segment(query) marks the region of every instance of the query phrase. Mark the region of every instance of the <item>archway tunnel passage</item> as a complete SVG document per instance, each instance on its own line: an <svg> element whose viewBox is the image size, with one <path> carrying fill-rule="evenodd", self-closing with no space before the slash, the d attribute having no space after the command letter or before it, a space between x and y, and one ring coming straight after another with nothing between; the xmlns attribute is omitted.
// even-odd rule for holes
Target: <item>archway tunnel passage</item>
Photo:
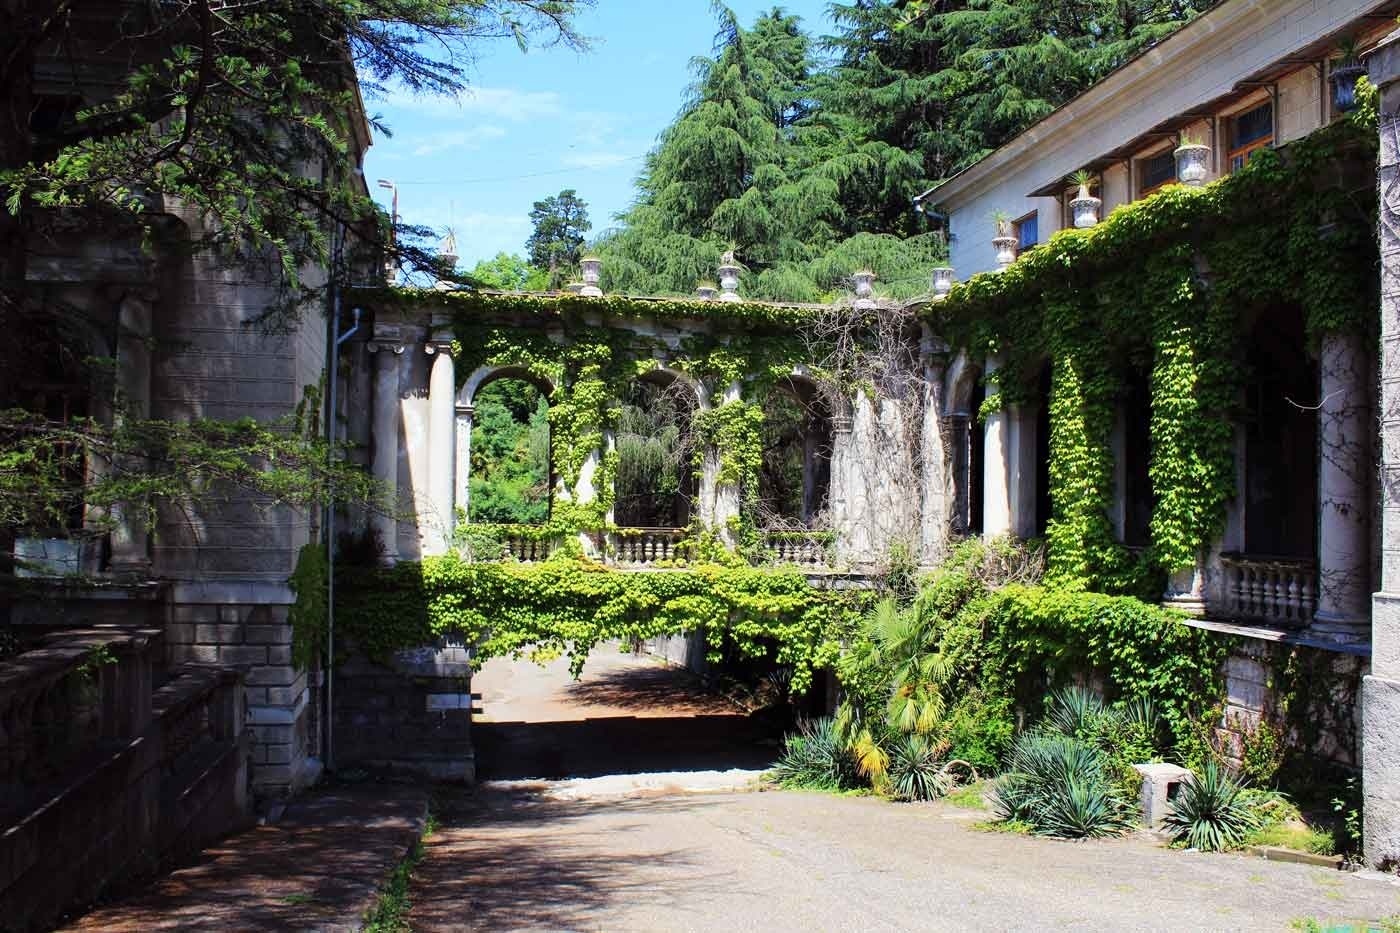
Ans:
<svg viewBox="0 0 1400 933"><path fill-rule="evenodd" d="M826 527L830 485L833 438L830 407L811 380L797 375L780 381L763 398L763 457L755 506L760 527L776 529L820 529Z"/></svg>
<svg viewBox="0 0 1400 933"><path fill-rule="evenodd" d="M779 699L777 707L763 705L763 692L773 679L728 667L726 676L704 677L663 657L659 652L684 653L688 644L703 653L703 639L694 635L656 640L644 652L616 643L597 646L577 680L571 676L566 658L539 664L527 659L493 658L473 679L472 689L481 696L482 713L473 720L472 737L479 780L590 778L599 776L764 770L772 766L781 749L781 736L798 716L819 715L827 691L823 679L794 705ZM717 689L715 683L732 684L728 690Z"/></svg>

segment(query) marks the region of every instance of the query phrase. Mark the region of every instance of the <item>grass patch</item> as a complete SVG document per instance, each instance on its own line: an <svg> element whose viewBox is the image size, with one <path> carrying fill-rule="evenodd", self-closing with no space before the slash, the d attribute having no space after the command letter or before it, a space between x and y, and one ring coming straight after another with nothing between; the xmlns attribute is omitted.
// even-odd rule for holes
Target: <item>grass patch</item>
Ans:
<svg viewBox="0 0 1400 933"><path fill-rule="evenodd" d="M948 803L958 808L981 811L987 811L989 808L983 796L987 786L987 781L978 781L951 791L943 799Z"/></svg>
<svg viewBox="0 0 1400 933"><path fill-rule="evenodd" d="M1395 915L1376 921L1320 921L1314 918L1295 918L1290 923L1290 929L1302 933L1400 933L1400 915Z"/></svg>
<svg viewBox="0 0 1400 933"><path fill-rule="evenodd" d="M374 907L366 914L361 929L362 933L410 933L406 915L410 906L409 889L412 873L424 855L423 840L435 832L439 825L434 813L430 810L425 821L423 833L402 861L397 865L384 886Z"/></svg>
<svg viewBox="0 0 1400 933"><path fill-rule="evenodd" d="M970 824L972 828L980 831L987 832L1022 835L1030 835L1034 828L1031 823L1019 820L993 820L991 821L981 821Z"/></svg>
<svg viewBox="0 0 1400 933"><path fill-rule="evenodd" d="M1275 846L1308 853L1330 856L1336 854L1336 841L1334 835L1330 832L1314 828L1305 824L1289 822L1265 827L1251 832L1244 840L1246 845Z"/></svg>

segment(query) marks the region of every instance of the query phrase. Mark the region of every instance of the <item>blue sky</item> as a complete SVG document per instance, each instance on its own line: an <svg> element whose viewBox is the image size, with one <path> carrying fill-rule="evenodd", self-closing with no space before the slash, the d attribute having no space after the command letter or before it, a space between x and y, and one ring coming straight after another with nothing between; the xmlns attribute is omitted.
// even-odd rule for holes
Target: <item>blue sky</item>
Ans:
<svg viewBox="0 0 1400 933"><path fill-rule="evenodd" d="M641 159L676 114L691 78L687 65L693 56L710 54L717 27L707 0L599 0L577 20L581 32L595 40L591 51L581 54L561 49L533 49L523 55L510 40L483 46L470 78L472 88L458 99L418 98L402 93L365 101L370 112L379 114L395 134L391 139L378 135L365 160L365 173L375 195L387 208L390 192L374 186L379 178L398 183L401 218L442 231L450 224L457 232L461 265L467 268L502 251L522 253L530 230L528 215L532 202L572 186L588 204L595 234L613 224L612 216L628 207ZM791 0L778 5L802 17L805 29L817 36L829 31L824 13L827 0ZM745 25L775 3L734 0L730 4Z"/></svg>

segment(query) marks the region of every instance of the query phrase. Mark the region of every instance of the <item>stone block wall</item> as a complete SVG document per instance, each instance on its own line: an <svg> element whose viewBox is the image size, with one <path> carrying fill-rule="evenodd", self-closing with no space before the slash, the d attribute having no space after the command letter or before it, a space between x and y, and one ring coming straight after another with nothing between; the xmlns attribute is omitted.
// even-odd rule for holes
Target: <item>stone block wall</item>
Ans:
<svg viewBox="0 0 1400 933"><path fill-rule="evenodd" d="M435 780L472 781L475 777L475 764L471 741L472 696L469 656L464 646L449 646L402 650L386 665L356 654L340 664L334 674L334 761L338 769L354 766L412 774Z"/></svg>
<svg viewBox="0 0 1400 933"><path fill-rule="evenodd" d="M271 797L293 793L313 783L320 774L320 741L314 713L320 694L313 684L316 674L298 670L292 661L292 629L286 618L294 597L286 585L243 583L186 584L173 585L165 623L167 662L172 666L187 661L215 663L242 671L246 683L248 719L253 731L253 789L258 796Z"/></svg>
<svg viewBox="0 0 1400 933"><path fill-rule="evenodd" d="M1216 730L1216 741L1227 757L1237 763L1243 758L1247 744L1263 722L1278 731L1286 746L1320 760L1353 769L1360 766L1360 685L1370 666L1366 655L1245 638L1227 659L1224 670L1226 692L1222 720ZM1291 684L1295 696L1285 695Z"/></svg>

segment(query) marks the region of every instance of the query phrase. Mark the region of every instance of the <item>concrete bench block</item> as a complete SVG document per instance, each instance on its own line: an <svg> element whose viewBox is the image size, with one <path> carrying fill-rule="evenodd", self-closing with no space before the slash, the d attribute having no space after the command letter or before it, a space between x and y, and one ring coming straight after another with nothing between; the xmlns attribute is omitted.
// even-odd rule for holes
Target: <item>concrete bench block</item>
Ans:
<svg viewBox="0 0 1400 933"><path fill-rule="evenodd" d="M1153 829L1160 828L1168 811L1168 803L1174 799L1181 788L1192 776L1191 770L1178 765L1166 763L1134 764L1133 768L1142 776L1140 800L1144 824Z"/></svg>

